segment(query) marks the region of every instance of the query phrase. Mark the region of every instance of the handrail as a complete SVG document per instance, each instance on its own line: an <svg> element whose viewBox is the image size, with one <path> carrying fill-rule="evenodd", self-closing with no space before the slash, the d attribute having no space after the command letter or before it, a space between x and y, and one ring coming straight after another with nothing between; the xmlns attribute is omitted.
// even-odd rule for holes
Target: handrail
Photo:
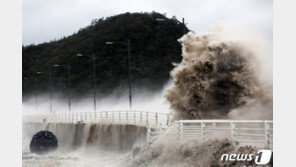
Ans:
<svg viewBox="0 0 296 167"><path fill-rule="evenodd" d="M273 131L272 127L274 122L270 120L180 120L174 122L167 127L165 131L157 132L151 130L152 128L147 126L148 131L151 132L147 136L147 146L154 143L155 141L166 137L170 138L169 142L179 144L188 140L204 140L212 138L220 138L221 135L232 140L236 146L249 145L253 145L260 148L272 149L273 137Z"/></svg>
<svg viewBox="0 0 296 167"><path fill-rule="evenodd" d="M154 143L155 141L164 137L169 137L171 142L178 144L187 140L203 140L215 137L221 133L232 140L237 145L251 144L259 147L272 149L273 137L273 120L197 120L181 120L173 122L171 120L171 115L167 113L154 112L135 110L123 110L119 111L108 111L92 112L70 113L59 113L31 115L23 115L23 122L36 122L59 123L99 123L107 122L119 124L131 124L139 126L147 126L147 146Z"/></svg>
<svg viewBox="0 0 296 167"><path fill-rule="evenodd" d="M274 122L271 120L225 120L216 119L212 120L181 120L177 122L184 123L202 123L200 122L209 123L230 123L228 122L243 123L247 122L250 123L257 123L270 122Z"/></svg>
<svg viewBox="0 0 296 167"><path fill-rule="evenodd" d="M82 123L95 122L106 121L119 124L126 124L145 125L149 123L152 126L168 126L171 121L171 116L167 113L154 112L135 110L123 110L119 111L108 111L92 112L70 113L58 113L46 114L28 115L24 115L23 118L24 122L38 122L61 123L78 123L76 122Z"/></svg>

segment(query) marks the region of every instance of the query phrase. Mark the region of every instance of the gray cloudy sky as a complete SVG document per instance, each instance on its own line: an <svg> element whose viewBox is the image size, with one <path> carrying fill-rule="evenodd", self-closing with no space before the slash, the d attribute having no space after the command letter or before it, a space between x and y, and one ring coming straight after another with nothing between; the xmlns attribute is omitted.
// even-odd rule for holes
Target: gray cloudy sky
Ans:
<svg viewBox="0 0 296 167"><path fill-rule="evenodd" d="M23 7L22 11L23 17L22 23L23 35L23 44L26 45L34 43L37 44L70 35L82 28L90 24L91 20L127 12L149 12L154 11L162 13L167 13L168 17L176 16L180 21L183 16L190 29L196 32L206 32L212 27L218 24L234 27L242 27L258 31L268 38L272 40L273 24L273 4L272 0L23 0Z"/></svg>

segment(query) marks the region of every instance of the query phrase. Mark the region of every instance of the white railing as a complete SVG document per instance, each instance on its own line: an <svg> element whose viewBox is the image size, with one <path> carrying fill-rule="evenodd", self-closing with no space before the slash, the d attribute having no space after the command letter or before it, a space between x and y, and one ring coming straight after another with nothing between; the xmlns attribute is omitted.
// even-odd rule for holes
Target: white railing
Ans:
<svg viewBox="0 0 296 167"><path fill-rule="evenodd" d="M272 149L273 141L273 121L251 120L182 120L172 123L168 128L159 128L147 127L147 145L153 144L155 141L163 139L169 142L179 144L186 141L191 140L205 140L213 138L228 138L232 140L236 146L251 145L261 148Z"/></svg>
<svg viewBox="0 0 296 167"><path fill-rule="evenodd" d="M74 113L63 113L49 114L29 115L23 116L23 122L35 122L58 123L105 123L103 122L118 124L131 124L139 126L147 126L147 147L158 140L166 139L166 142L170 142L178 144L191 140L205 140L213 138L230 138L236 146L251 145L262 148L272 149L273 141L273 121L253 120L182 120L171 123L171 114L132 110L125 111L106 111L96 112Z"/></svg>
<svg viewBox="0 0 296 167"><path fill-rule="evenodd" d="M63 113L47 114L29 115L23 116L23 122L36 122L59 123L88 123L93 122L91 123L106 122L120 124L132 124L136 125L145 126L149 124L154 127L158 126L165 127L169 125L171 119L170 114L144 111L132 110L125 111L108 111L94 112L72 113Z"/></svg>

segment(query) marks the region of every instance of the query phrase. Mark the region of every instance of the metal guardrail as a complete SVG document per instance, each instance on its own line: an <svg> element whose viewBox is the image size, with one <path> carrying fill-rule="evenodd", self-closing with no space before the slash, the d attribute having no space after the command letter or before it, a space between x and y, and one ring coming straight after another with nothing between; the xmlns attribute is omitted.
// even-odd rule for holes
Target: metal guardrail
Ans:
<svg viewBox="0 0 296 167"><path fill-rule="evenodd" d="M168 128L155 128L147 126L147 144L148 146L158 140L164 139L168 142L179 144L186 141L191 140L205 140L213 138L228 138L232 140L236 146L251 145L261 148L272 149L273 141L273 121L251 120L182 120L172 123Z"/></svg>
<svg viewBox="0 0 296 167"><path fill-rule="evenodd" d="M94 112L72 113L61 113L49 114L27 115L23 116L23 122L36 122L59 123L91 123L106 122L120 124L132 124L141 126L145 126L149 124L153 127L164 127L169 125L171 117L170 114L144 111L132 110L127 110L125 111L108 111Z"/></svg>

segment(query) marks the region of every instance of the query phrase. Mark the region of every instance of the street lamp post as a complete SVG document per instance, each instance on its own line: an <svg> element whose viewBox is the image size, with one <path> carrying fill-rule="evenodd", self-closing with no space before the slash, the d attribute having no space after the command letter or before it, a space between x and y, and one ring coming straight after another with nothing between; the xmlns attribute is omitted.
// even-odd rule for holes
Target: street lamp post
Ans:
<svg viewBox="0 0 296 167"><path fill-rule="evenodd" d="M182 18L183 32L184 35L186 32L186 25L185 20L186 19ZM167 21L167 19L161 18L156 18L156 21L162 22Z"/></svg>
<svg viewBox="0 0 296 167"><path fill-rule="evenodd" d="M57 64L53 66L56 67L63 67L67 68L68 72L68 102L69 112L71 112L71 86L70 88L71 84L70 73L71 68L70 64L66 65L61 65Z"/></svg>
<svg viewBox="0 0 296 167"><path fill-rule="evenodd" d="M129 76L128 74L129 89L129 104L131 110L132 107L132 99L131 84L131 76L130 61L130 46L129 39L127 39L128 54L128 70Z"/></svg>
<svg viewBox="0 0 296 167"><path fill-rule="evenodd" d="M24 79L24 90L22 90L22 92L27 93L27 82L28 78L26 77L22 78Z"/></svg>
<svg viewBox="0 0 296 167"><path fill-rule="evenodd" d="M76 55L79 57L84 57L82 56L88 57L92 57L93 61L93 88L94 104L94 109L96 113L96 87L95 83L96 77L96 58L95 54L91 55L79 54Z"/></svg>
<svg viewBox="0 0 296 167"><path fill-rule="evenodd" d="M94 96L94 109L96 113L96 86L95 82L96 78L96 68L95 63L96 65L95 59L96 61L95 56L95 55L94 53L92 57L93 59L93 86L94 92L93 90Z"/></svg>
<svg viewBox="0 0 296 167"><path fill-rule="evenodd" d="M38 111L38 97L37 92L38 88L37 90L36 78L35 80L35 84L34 85L35 89L34 93L35 99L35 107L37 113Z"/></svg>
<svg viewBox="0 0 296 167"><path fill-rule="evenodd" d="M50 104L50 112L52 112L52 79L51 70L49 73L49 80L50 92L49 90L50 94L50 100L49 98ZM43 73L39 71L40 72L36 72L37 75L38 73L38 75Z"/></svg>
<svg viewBox="0 0 296 167"><path fill-rule="evenodd" d="M186 19L182 18L183 30L184 35L186 32L186 25L185 20Z"/></svg>
<svg viewBox="0 0 296 167"><path fill-rule="evenodd" d="M51 71L49 72L50 84L50 111L52 114L52 78Z"/></svg>
<svg viewBox="0 0 296 167"><path fill-rule="evenodd" d="M36 91L37 89L37 83L36 85L37 79L35 75L32 80L34 84L33 85L33 89L36 89L34 90L35 104L35 109L37 113L38 111L38 97L36 96L38 96ZM23 92L26 93L27 93L27 82L28 78L26 77L24 77L24 87L25 85Z"/></svg>
<svg viewBox="0 0 296 167"><path fill-rule="evenodd" d="M132 98L131 83L131 73L130 64L131 66L130 61L130 42L128 38L127 41L123 41L111 42L106 42L107 45L115 44L116 43L120 43L126 45L128 50L128 77L129 93L129 106L131 110L132 108Z"/></svg>

